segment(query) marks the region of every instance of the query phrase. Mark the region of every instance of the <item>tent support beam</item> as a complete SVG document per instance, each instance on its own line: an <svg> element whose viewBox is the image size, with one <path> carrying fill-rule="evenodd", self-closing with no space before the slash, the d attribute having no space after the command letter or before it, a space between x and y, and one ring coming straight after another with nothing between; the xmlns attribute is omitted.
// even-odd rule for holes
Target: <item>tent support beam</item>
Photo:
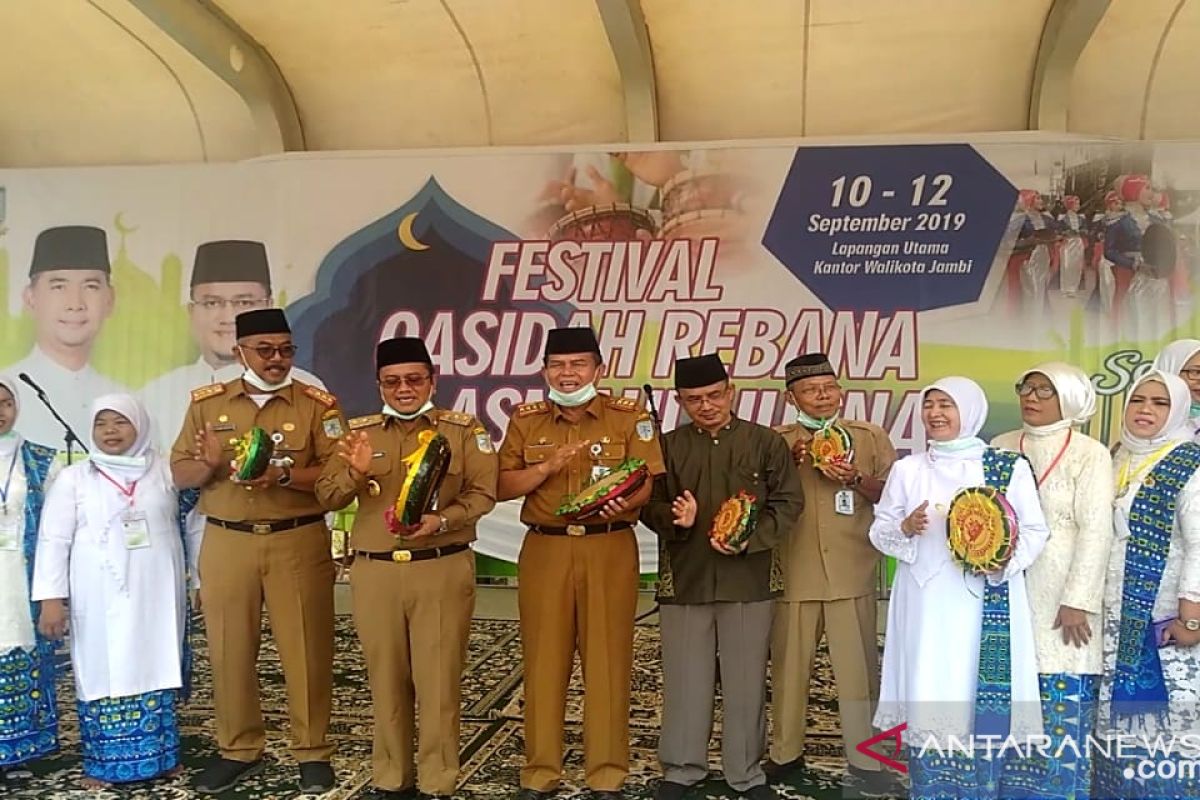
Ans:
<svg viewBox="0 0 1200 800"><path fill-rule="evenodd" d="M640 0L595 0L620 75L626 115L626 139L631 142L652 142L658 140L658 127L656 85L650 43Z"/></svg>
<svg viewBox="0 0 1200 800"><path fill-rule="evenodd" d="M1041 36L1031 89L1028 122L1029 130L1066 131L1071 79L1080 56L1110 4L1112 0L1053 0Z"/></svg>
<svg viewBox="0 0 1200 800"><path fill-rule="evenodd" d="M249 107L257 133L259 154L265 155L306 149L298 108L282 74L265 49L208 0L127 0L131 5L233 89Z"/></svg>

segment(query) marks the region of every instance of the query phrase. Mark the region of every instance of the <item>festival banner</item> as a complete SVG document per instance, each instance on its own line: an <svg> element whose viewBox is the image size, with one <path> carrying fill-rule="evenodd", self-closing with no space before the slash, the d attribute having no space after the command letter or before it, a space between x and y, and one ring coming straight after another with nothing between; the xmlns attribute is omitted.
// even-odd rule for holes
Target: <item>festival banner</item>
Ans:
<svg viewBox="0 0 1200 800"><path fill-rule="evenodd" d="M876 422L888 431L901 455L923 448L919 391L941 375L964 374L982 383L992 404L985 437L1020 426L1014 380L1026 367L1051 358L1077 364L1092 373L1103 402L1087 433L1109 442L1117 435L1124 392L1165 341L1197 333L1195 256L1200 225L1200 145L1108 142L1004 143L729 146L400 154L296 154L235 164L0 171L0 370L27 373L86 443L90 399L117 388L142 393L164 448L175 440L191 388L240 374L231 361L234 314L270 303L287 309L298 347L297 362L338 396L348 417L379 411L373 345L393 335L425 338L438 370L437 404L478 415L498 443L515 406L544 398L540 359L546 330L565 324L594 326L606 358L604 389L642 401L648 383L667 430L686 422L670 389L673 359L717 350L731 369L740 417L773 426L794 420L783 382L784 363L801 352L828 352L846 390L844 416ZM103 230L112 283L43 281L34 273L40 234L65 225ZM524 532L517 502L507 502L480 524L481 574L511 574ZM229 240L259 243L263 264L195 285L192 279L202 244ZM63 430L30 388L22 398L21 431L29 438L62 447ZM656 544L648 531L639 530L643 573L656 569Z"/></svg>

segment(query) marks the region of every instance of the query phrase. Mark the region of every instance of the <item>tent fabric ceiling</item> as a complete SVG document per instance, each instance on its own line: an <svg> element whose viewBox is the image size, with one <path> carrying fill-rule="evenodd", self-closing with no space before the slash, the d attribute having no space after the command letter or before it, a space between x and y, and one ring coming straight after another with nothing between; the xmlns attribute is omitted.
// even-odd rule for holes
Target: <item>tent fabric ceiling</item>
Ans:
<svg viewBox="0 0 1200 800"><path fill-rule="evenodd" d="M640 0L653 61L659 139L669 141L905 133L960 133L1025 130L1042 33L1055 0ZM277 66L295 102L308 150L361 150L503 145L588 144L625 141L628 130L621 74L596 0L214 0L210 3L263 48ZM0 167L237 160L263 154L253 119L241 96L127 0L4 0L0 10ZM1067 133L1142 138L1189 138L1200 132L1200 0L1113 0L1080 57L1070 83Z"/></svg>

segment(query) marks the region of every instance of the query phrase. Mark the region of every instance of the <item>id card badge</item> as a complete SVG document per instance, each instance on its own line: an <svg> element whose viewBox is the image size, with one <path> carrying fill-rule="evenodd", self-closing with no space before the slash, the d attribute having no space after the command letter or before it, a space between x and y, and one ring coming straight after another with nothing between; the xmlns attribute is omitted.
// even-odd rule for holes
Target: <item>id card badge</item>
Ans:
<svg viewBox="0 0 1200 800"><path fill-rule="evenodd" d="M126 512L122 517L122 525L126 549L142 549L150 546L148 525L146 515L141 512Z"/></svg>
<svg viewBox="0 0 1200 800"><path fill-rule="evenodd" d="M834 500L835 510L836 514L849 516L855 514L855 508L854 491L850 489L843 489L836 492Z"/></svg>
<svg viewBox="0 0 1200 800"><path fill-rule="evenodd" d="M610 468L602 465L593 465L591 472L591 476L590 483L594 483L606 476L610 472Z"/></svg>
<svg viewBox="0 0 1200 800"><path fill-rule="evenodd" d="M14 551L20 548L18 524L19 518L14 515L4 515L0 517L0 551Z"/></svg>

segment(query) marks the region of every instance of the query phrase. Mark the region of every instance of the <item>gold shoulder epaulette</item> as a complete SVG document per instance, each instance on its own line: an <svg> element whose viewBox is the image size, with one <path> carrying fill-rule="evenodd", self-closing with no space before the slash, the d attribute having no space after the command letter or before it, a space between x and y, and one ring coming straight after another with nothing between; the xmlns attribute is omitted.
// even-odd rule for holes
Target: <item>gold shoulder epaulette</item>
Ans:
<svg viewBox="0 0 1200 800"><path fill-rule="evenodd" d="M438 416L439 420L453 424L463 426L472 426L474 421L472 416L466 413L447 410L440 410Z"/></svg>
<svg viewBox="0 0 1200 800"><path fill-rule="evenodd" d="M622 396L612 396L607 399L607 405L611 408L629 412L636 412L642 410L636 401Z"/></svg>
<svg viewBox="0 0 1200 800"><path fill-rule="evenodd" d="M332 394L314 386L309 385L305 387L304 394L310 397L328 408L332 407L336 405L336 399Z"/></svg>
<svg viewBox="0 0 1200 800"><path fill-rule="evenodd" d="M517 417L523 417L549 412L549 404L545 401L538 401L538 402L522 404L517 409Z"/></svg>
<svg viewBox="0 0 1200 800"><path fill-rule="evenodd" d="M348 421L349 428L353 430L364 428L383 423L383 414L374 414L353 418Z"/></svg>
<svg viewBox="0 0 1200 800"><path fill-rule="evenodd" d="M197 402L223 394L226 390L225 384L217 383L197 388L191 391L191 398L193 402Z"/></svg>

